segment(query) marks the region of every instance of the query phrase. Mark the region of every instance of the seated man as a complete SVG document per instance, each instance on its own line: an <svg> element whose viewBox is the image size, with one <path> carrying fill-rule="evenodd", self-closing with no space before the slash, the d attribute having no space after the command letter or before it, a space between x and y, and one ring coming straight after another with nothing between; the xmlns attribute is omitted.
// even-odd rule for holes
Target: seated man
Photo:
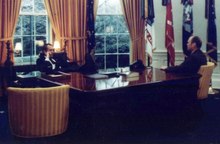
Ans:
<svg viewBox="0 0 220 144"><path fill-rule="evenodd" d="M53 58L52 60L52 55L54 51L54 49L52 45L53 44L46 43L48 44L45 44L42 48L41 53L40 51L39 57L36 62L37 68L39 71L44 72L47 74L56 73L57 70L59 70L59 68L56 64L56 62Z"/></svg>
<svg viewBox="0 0 220 144"><path fill-rule="evenodd" d="M57 73L57 71L69 72L73 71L77 71L79 69L79 65L78 67L77 63L73 63L69 62L67 57L65 52L64 55L65 53L64 57L60 57L60 59L53 59L54 49L52 45L52 44L47 43L42 47L42 51L40 53L36 63L37 63L37 68L42 72L44 72L48 74L53 73Z"/></svg>
<svg viewBox="0 0 220 144"><path fill-rule="evenodd" d="M204 54L201 50L202 43L201 39L197 36L191 36L188 40L187 44L187 48L191 53L180 65L166 68L161 68L161 69L166 71L166 72L183 73L187 73L194 74L198 73L199 70L201 65L205 65L207 64L207 60L205 55Z"/></svg>

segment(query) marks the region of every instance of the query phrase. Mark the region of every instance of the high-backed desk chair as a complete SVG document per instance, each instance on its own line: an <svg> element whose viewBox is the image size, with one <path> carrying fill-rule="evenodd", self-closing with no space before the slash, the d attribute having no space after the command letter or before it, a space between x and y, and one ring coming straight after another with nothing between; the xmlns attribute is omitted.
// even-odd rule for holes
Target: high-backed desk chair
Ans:
<svg viewBox="0 0 220 144"><path fill-rule="evenodd" d="M8 105L9 121L11 130L14 135L21 137L31 138L36 137L43 137L57 135L63 133L67 129L69 112L69 85L65 85L61 86L38 88L20 88L8 87Z"/></svg>
<svg viewBox="0 0 220 144"><path fill-rule="evenodd" d="M213 62L207 62L207 65L202 65L200 68L198 73L201 75L199 82L199 88L197 94L197 98L200 99L204 99L208 97L208 92L210 84L213 71L213 70L215 66Z"/></svg>

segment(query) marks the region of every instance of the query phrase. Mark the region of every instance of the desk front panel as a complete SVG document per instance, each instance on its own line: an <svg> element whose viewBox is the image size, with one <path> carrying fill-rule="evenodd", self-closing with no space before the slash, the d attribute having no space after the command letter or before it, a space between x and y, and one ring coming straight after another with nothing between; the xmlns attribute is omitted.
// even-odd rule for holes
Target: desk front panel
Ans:
<svg viewBox="0 0 220 144"><path fill-rule="evenodd" d="M70 98L71 102L70 119L70 124L73 129L80 130L84 133L94 134L96 136L108 136L112 134L119 134L125 132L143 131L145 132L155 130L155 127L159 129L158 131L162 129L168 130L173 129L186 129L194 124L194 120L198 109L198 105L196 97L198 86L198 76L193 78L188 78L177 80L164 81L152 83L148 83L137 85L119 87L119 88L91 91L80 91L75 89L71 89Z"/></svg>
<svg viewBox="0 0 220 144"><path fill-rule="evenodd" d="M161 128L166 127L169 129L179 127L186 125L190 122L191 123L196 110L198 106L196 97L199 81L199 75L193 75L189 76L185 75L168 74L158 69L151 69L153 71L147 70L142 73L136 81L125 81L120 77L116 77L105 79L101 79L97 80L88 78L79 73L69 73L71 74L69 79L61 79L52 81L46 80L48 82L59 84L68 84L71 86L70 95L70 120L69 122L71 129L87 134L106 135L118 133L125 131L132 131L136 130L140 131L144 130L149 131L149 127L153 126L153 128L157 127Z"/></svg>

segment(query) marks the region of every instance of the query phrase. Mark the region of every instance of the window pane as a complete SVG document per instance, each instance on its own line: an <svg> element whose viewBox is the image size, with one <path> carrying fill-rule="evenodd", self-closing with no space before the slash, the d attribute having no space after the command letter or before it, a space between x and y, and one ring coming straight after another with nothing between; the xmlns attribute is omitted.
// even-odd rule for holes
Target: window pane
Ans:
<svg viewBox="0 0 220 144"><path fill-rule="evenodd" d="M21 37L14 37L14 47L16 43L21 42Z"/></svg>
<svg viewBox="0 0 220 144"><path fill-rule="evenodd" d="M119 26L118 32L121 33L128 33L128 31L126 23L123 16L118 16L118 28Z"/></svg>
<svg viewBox="0 0 220 144"><path fill-rule="evenodd" d="M105 62L105 56L103 55L96 55L95 57L95 61L99 69L105 69L105 65L103 64L105 64L104 60Z"/></svg>
<svg viewBox="0 0 220 144"><path fill-rule="evenodd" d="M33 20L32 16L28 15L30 16L23 16L22 26L23 25L22 27L23 31L23 35L31 35L33 30Z"/></svg>
<svg viewBox="0 0 220 144"><path fill-rule="evenodd" d="M106 14L118 14L118 10L117 7L118 9L117 5L119 4L119 1L117 0L106 0L105 3L106 7L105 11L106 9Z"/></svg>
<svg viewBox="0 0 220 144"><path fill-rule="evenodd" d="M117 53L117 39L116 35L108 35L110 36L106 36L106 52L109 53Z"/></svg>
<svg viewBox="0 0 220 144"><path fill-rule="evenodd" d="M43 0L34 0L34 4L35 8L34 6L34 12L37 13L46 13L46 10L45 9Z"/></svg>
<svg viewBox="0 0 220 144"><path fill-rule="evenodd" d="M16 26L15 35L21 35L21 21L22 17L20 16L19 15L18 21Z"/></svg>
<svg viewBox="0 0 220 144"><path fill-rule="evenodd" d="M46 20L46 16L36 16L36 26L35 24L36 28L35 27L36 31L36 35L46 35L46 23L47 25Z"/></svg>
<svg viewBox="0 0 220 144"><path fill-rule="evenodd" d="M104 33L104 27L105 21L105 17L101 16L97 16L96 19L95 25L95 29L96 33Z"/></svg>
<svg viewBox="0 0 220 144"><path fill-rule="evenodd" d="M119 53L129 53L129 48L130 38L128 34L124 35L119 35L118 38L119 47L118 45L119 49L118 47L119 50Z"/></svg>
<svg viewBox="0 0 220 144"><path fill-rule="evenodd" d="M23 55L25 56L29 56L33 54L31 53L33 48L32 47L32 37L30 36L26 37L23 37Z"/></svg>
<svg viewBox="0 0 220 144"><path fill-rule="evenodd" d="M104 36L100 35L96 35L96 49L95 53L104 53L104 40L105 40Z"/></svg>
<svg viewBox="0 0 220 144"><path fill-rule="evenodd" d="M129 54L125 55L119 55L119 67L125 67L129 66Z"/></svg>
<svg viewBox="0 0 220 144"><path fill-rule="evenodd" d="M33 1L35 0L22 0L21 8L21 12L26 13L33 13Z"/></svg>
<svg viewBox="0 0 220 144"><path fill-rule="evenodd" d="M99 0L99 2L97 14L111 14L118 15L122 15L122 12L120 4L120 0Z"/></svg>
<svg viewBox="0 0 220 144"><path fill-rule="evenodd" d="M97 14L105 14L105 0L99 0L98 11L97 9Z"/></svg>
<svg viewBox="0 0 220 144"><path fill-rule="evenodd" d="M117 31L117 20L118 22L117 16L106 16L105 19L106 27L105 28L105 32L108 33L116 33Z"/></svg>
<svg viewBox="0 0 220 144"><path fill-rule="evenodd" d="M106 68L116 68L117 66L117 55L107 55L106 58Z"/></svg>

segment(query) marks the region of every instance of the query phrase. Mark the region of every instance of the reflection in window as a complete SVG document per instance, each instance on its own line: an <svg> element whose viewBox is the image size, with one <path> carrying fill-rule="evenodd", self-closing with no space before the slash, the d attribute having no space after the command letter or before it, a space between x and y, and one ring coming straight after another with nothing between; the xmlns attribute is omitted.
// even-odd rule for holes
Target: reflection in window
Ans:
<svg viewBox="0 0 220 144"><path fill-rule="evenodd" d="M95 26L96 36L96 62L98 65L100 69L114 68L121 67L125 67L129 65L129 49L130 39L128 31L124 17L122 13L119 0L99 0L99 5L97 13Z"/></svg>
<svg viewBox="0 0 220 144"><path fill-rule="evenodd" d="M31 63L35 63L36 58L38 55L40 50L40 46L36 44L40 41L49 41L49 22L45 7L44 6L44 1L42 0L22 0L22 1L19 18L16 27L14 37L14 45L19 42L23 43L22 44L22 50L21 55L17 56L18 55L14 55L15 57L15 64L23 63L23 64L27 63L27 64Z"/></svg>

